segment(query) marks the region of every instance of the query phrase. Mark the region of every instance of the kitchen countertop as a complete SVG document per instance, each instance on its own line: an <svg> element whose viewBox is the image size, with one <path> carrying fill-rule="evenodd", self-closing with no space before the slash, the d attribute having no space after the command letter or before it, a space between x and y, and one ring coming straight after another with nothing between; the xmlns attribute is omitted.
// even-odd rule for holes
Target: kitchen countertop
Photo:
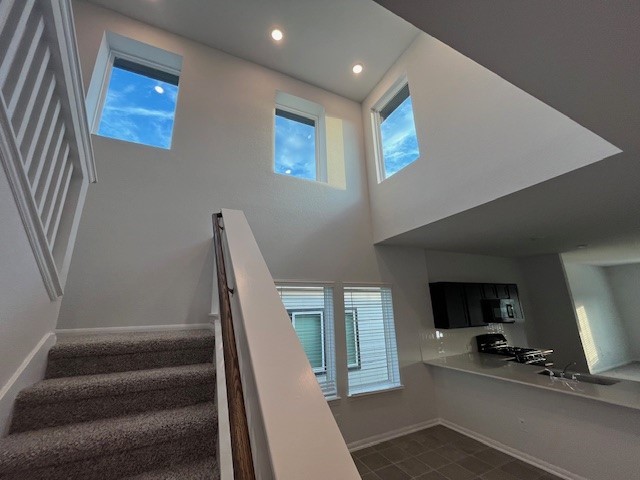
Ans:
<svg viewBox="0 0 640 480"><path fill-rule="evenodd" d="M623 380L613 385L603 385L553 378L538 374L544 367L520 364L506 360L505 357L483 353L466 353L457 355L424 360L427 365L469 373L558 392L634 409L640 409L640 382L627 381Z"/></svg>

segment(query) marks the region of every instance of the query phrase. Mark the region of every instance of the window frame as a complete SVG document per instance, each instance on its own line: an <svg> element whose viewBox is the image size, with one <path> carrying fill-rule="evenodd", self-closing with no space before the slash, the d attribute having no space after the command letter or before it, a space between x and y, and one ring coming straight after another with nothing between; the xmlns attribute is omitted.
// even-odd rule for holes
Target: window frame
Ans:
<svg viewBox="0 0 640 480"><path fill-rule="evenodd" d="M323 326L322 335L325 372L318 373L314 372L315 377L326 375L325 382L318 381L326 401L331 401L340 400L339 391L339 375L338 371L339 367L336 361L336 334L335 330L336 326L336 306L335 302L336 296L336 285L332 282L296 280L280 280L274 279L274 285L282 301L282 294L279 289L298 289L303 290L309 288L314 289L321 288L323 292L323 307L295 308L287 308L283 301L283 305L291 320L290 311L294 310L301 311L323 311ZM329 388L325 390L323 385ZM292 323L295 334L295 329Z"/></svg>
<svg viewBox="0 0 640 480"><path fill-rule="evenodd" d="M105 31L103 37L94 66L86 96L85 102L90 133L99 136L98 132L111 79L115 59L120 58L150 68L176 76L178 80L178 95L173 116L174 126L172 130L169 148L133 142L112 137L102 137L162 150L171 150L179 100L180 100L180 83L182 79L183 56L132 38L109 31Z"/></svg>
<svg viewBox="0 0 640 480"><path fill-rule="evenodd" d="M300 180L310 181L322 183L328 183L327 159L326 136L326 123L324 107L314 102L280 91L276 91L276 94L273 119L273 136L274 140L273 149L273 159L272 170L274 174ZM276 122L277 110L282 110L314 121L315 145L315 160L316 179L310 179L276 172L276 147L275 143L276 131Z"/></svg>
<svg viewBox="0 0 640 480"><path fill-rule="evenodd" d="M384 159L381 126L383 122L381 112L389 103L405 86L409 86L409 81L407 75L403 74L392 85L379 100L375 103L371 109L371 120L373 140L373 146L377 177L378 183L380 183L388 178ZM421 156L420 152L417 158L397 172L404 169L419 160ZM416 131L416 140L418 144L419 153L420 151L419 141L417 137L417 130L415 126L415 111L414 113L414 128ZM409 98L411 98L411 92L409 87Z"/></svg>
<svg viewBox="0 0 640 480"><path fill-rule="evenodd" d="M354 326L354 341L356 360L356 364L350 364L348 357L348 349L347 352L347 370L357 370L361 368L360 344L360 340L359 327L357 321L357 308L347 309L345 308L344 312L345 314L345 323L347 313L352 313L353 315L352 322ZM346 332L346 325L345 327L345 334Z"/></svg>
<svg viewBox="0 0 640 480"><path fill-rule="evenodd" d="M345 313L353 308L347 308L345 304L346 300L346 292L350 289L358 288L367 289L380 289L382 298L386 294L382 291L386 289L390 298L389 302L382 301L383 319L386 329L391 321L392 328L392 336L385 335L385 347L388 367L388 371L392 373L388 381L368 384L366 388L357 388L353 392L347 374L347 397L351 398L404 389L401 372L398 352L394 302L393 287L391 284L379 283L348 283L344 282L342 290L342 300ZM390 306L391 312L385 312L385 305ZM398 369L391 368L395 366Z"/></svg>
<svg viewBox="0 0 640 480"><path fill-rule="evenodd" d="M325 319L324 310L312 309L286 309L292 321L292 325L295 330L295 319L297 314L320 314L320 341L321 347L322 367L318 368L311 367L315 375L327 375L327 367L325 345Z"/></svg>

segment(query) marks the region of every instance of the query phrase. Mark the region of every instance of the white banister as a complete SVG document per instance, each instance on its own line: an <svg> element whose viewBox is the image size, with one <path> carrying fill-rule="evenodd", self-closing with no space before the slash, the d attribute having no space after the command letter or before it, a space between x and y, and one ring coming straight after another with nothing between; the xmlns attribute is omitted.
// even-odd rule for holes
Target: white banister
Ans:
<svg viewBox="0 0 640 480"><path fill-rule="evenodd" d="M88 184L96 181L94 159L86 116L83 90L70 0L0 0L0 163L6 172L24 227L49 296L53 300L62 294Z"/></svg>
<svg viewBox="0 0 640 480"><path fill-rule="evenodd" d="M360 476L350 455L341 433L330 410L275 287L274 282L245 217L241 211L223 209L222 213L226 251L225 264L234 291L231 297L231 306L256 475L260 480L323 480L327 479L359 480Z"/></svg>

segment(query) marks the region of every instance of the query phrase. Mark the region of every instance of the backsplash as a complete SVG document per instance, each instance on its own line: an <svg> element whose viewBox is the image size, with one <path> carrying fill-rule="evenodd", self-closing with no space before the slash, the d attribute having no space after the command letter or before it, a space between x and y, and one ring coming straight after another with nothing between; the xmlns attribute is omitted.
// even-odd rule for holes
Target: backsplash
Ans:
<svg viewBox="0 0 640 480"><path fill-rule="evenodd" d="M483 327L478 327L455 329L437 329L433 328L425 329L421 334L421 349L423 361L424 360L476 351L478 350L475 342L475 336L487 333L500 333L505 335L509 344L524 347L529 346L527 340L524 328L524 320L511 324L497 323L488 325Z"/></svg>

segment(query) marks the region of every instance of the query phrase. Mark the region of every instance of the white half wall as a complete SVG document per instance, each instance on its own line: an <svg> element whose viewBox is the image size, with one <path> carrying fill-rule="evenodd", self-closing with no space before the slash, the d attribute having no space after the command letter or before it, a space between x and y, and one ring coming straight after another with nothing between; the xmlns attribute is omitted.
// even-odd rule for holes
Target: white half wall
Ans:
<svg viewBox="0 0 640 480"><path fill-rule="evenodd" d="M640 263L631 264L608 267L604 269L609 282L618 311L623 321L630 349L630 354L633 360L640 361Z"/></svg>
<svg viewBox="0 0 640 480"><path fill-rule="evenodd" d="M362 104L374 238L378 242L474 207L613 155L620 150L560 113L429 35L421 33ZM377 179L373 147L371 109L396 81L405 74L408 78L413 105L416 129L421 157L415 162L379 184Z"/></svg>
<svg viewBox="0 0 640 480"><path fill-rule="evenodd" d="M477 375L429 366L435 382L439 415L445 420L507 446L528 456L574 474L566 477L594 480L629 480L638 478L638 458L640 422L640 411L611 405L592 400L499 380Z"/></svg>
<svg viewBox="0 0 640 480"><path fill-rule="evenodd" d="M589 368L591 373L599 373L628 363L633 359L630 349L631 337L619 313L609 281L604 267L565 262L564 265L578 321L579 329ZM638 294L636 285L636 296Z"/></svg>

